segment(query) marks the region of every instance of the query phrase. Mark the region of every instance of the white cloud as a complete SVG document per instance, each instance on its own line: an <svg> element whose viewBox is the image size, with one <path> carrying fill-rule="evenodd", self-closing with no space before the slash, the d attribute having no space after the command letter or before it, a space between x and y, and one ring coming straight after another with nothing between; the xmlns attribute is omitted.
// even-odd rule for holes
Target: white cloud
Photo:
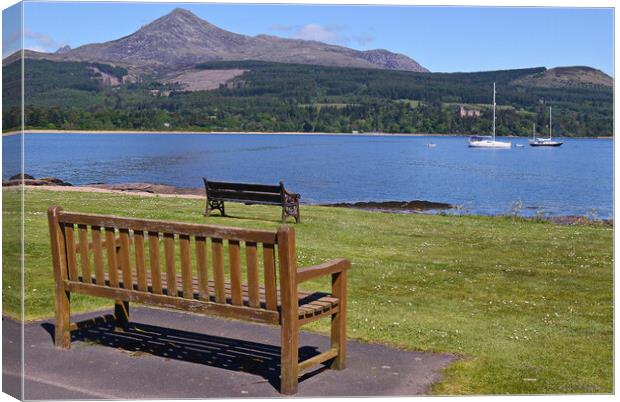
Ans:
<svg viewBox="0 0 620 402"><path fill-rule="evenodd" d="M296 29L292 36L294 38L307 40L311 40L328 43L344 45L350 42L350 38L343 33L344 29L343 27L336 25L330 25L326 26L314 23L310 23L302 26Z"/></svg>
<svg viewBox="0 0 620 402"><path fill-rule="evenodd" d="M331 44L348 46L353 45L365 46L374 41L375 37L370 32L363 32L355 35L347 33L349 28L339 25L333 24L325 25L313 23L302 25L296 25L276 24L272 25L267 29L270 31L285 32L287 37L298 39L317 41Z"/></svg>
<svg viewBox="0 0 620 402"><path fill-rule="evenodd" d="M48 52L55 51L66 44L55 40L55 39L50 36L45 34L33 31L27 27L24 31L24 40L30 42L26 47L30 49L39 51Z"/></svg>

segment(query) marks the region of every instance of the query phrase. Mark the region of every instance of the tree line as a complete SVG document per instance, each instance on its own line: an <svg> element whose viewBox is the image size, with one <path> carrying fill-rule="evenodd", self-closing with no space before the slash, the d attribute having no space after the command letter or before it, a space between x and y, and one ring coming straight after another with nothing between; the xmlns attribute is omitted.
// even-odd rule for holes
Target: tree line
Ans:
<svg viewBox="0 0 620 402"><path fill-rule="evenodd" d="M261 62L216 62L201 64L196 68L211 69L240 68L246 70L244 74L214 91L184 92L178 84L163 84L151 79L115 87L103 87L90 63L27 60L26 68L24 116L27 128L56 129L123 129L223 131L377 132L482 134L490 132L492 117L490 107L492 81L498 86L498 135L530 135L533 123L542 129L547 126L547 105L554 105L554 135L592 136L613 135L612 92L606 88L540 88L515 86L510 83L520 77L540 72L541 69L510 70L494 72L452 74L407 72L366 69L307 66ZM2 125L6 129L20 127L20 107L6 99ZM458 113L460 103L482 110L480 117L461 118ZM10 89L15 76L14 65L5 66L3 79ZM126 72L116 67L97 65L98 70L122 76Z"/></svg>

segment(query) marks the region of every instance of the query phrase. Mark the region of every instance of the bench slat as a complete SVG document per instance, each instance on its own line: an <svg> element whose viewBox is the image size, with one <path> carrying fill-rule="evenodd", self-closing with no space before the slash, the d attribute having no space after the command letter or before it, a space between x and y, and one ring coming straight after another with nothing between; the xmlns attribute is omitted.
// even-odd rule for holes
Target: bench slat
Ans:
<svg viewBox="0 0 620 402"><path fill-rule="evenodd" d="M225 303L226 298L225 289L224 283L225 283L224 273L223 258L223 243L222 239L218 239L214 238L212 241L213 268L214 272L215 290L215 298L216 302L221 303Z"/></svg>
<svg viewBox="0 0 620 402"><path fill-rule="evenodd" d="M124 217L89 214L66 212L61 211L59 214L60 223L92 225L119 229L121 228L151 232L183 234L191 236L202 236L212 238L217 238L241 241L255 241L263 243L277 243L277 237L276 233L264 230L224 227L226 226L203 225L179 222L169 222L145 219L129 218Z"/></svg>
<svg viewBox="0 0 620 402"><path fill-rule="evenodd" d="M119 233L120 243L120 265L122 269L122 274L123 280L125 287L128 283L131 289L132 286L132 272L130 262L130 252L129 229L120 229Z"/></svg>
<svg viewBox="0 0 620 402"><path fill-rule="evenodd" d="M276 284L275 261L275 248L273 244L263 244L263 248L264 280L266 296L266 305L268 310L277 310L276 293Z"/></svg>
<svg viewBox="0 0 620 402"><path fill-rule="evenodd" d="M88 233L88 227L85 225L78 225L79 251L80 249L80 264L82 272L82 276L87 279L91 278L88 249L89 248Z"/></svg>
<svg viewBox="0 0 620 402"><path fill-rule="evenodd" d="M117 271L118 267L116 251L115 231L114 228L105 227L105 241L108 263L108 270L110 281L111 286L116 287L118 286L118 280Z"/></svg>
<svg viewBox="0 0 620 402"><path fill-rule="evenodd" d="M261 184L241 183L219 182L207 181L207 189L220 190L247 191L269 193L275 193L279 194L281 190L281 185L267 185Z"/></svg>
<svg viewBox="0 0 620 402"><path fill-rule="evenodd" d="M209 300L208 281L208 269L207 264L208 258L207 254L206 239L205 237L198 236L195 238L196 256L197 265L198 285L198 289L201 300Z"/></svg>
<svg viewBox="0 0 620 402"><path fill-rule="evenodd" d="M146 291L147 286L146 277L145 260L144 245L144 232L140 231L134 231L134 238L135 258L136 262L137 282L138 289L142 291Z"/></svg>
<svg viewBox="0 0 620 402"><path fill-rule="evenodd" d="M281 205L283 202L281 194L272 194L255 192L212 190L207 192L207 198L211 200L222 200L238 202L242 202L267 203Z"/></svg>
<svg viewBox="0 0 620 402"><path fill-rule="evenodd" d="M169 295L177 296L177 284L176 277L175 258L174 233L164 233L164 250L166 266L166 282Z"/></svg>
<svg viewBox="0 0 620 402"><path fill-rule="evenodd" d="M148 232L149 250L150 270L151 274L152 284L153 293L160 294L162 293L161 273L160 262L160 257L159 234L156 232Z"/></svg>
<svg viewBox="0 0 620 402"><path fill-rule="evenodd" d="M240 245L238 241L229 241L229 255L230 273L231 293L232 305L242 305L241 282L241 274L240 251Z"/></svg>
<svg viewBox="0 0 620 402"><path fill-rule="evenodd" d="M190 237L185 235L179 236L181 259L181 265L182 285L184 297L190 297L193 292L192 285L192 272L190 252Z"/></svg>
<svg viewBox="0 0 620 402"><path fill-rule="evenodd" d="M105 280L105 276L104 275L105 271L103 263L103 259L101 243L101 228L97 226L91 227L92 247L94 257L95 269L95 276L97 284L103 284Z"/></svg>
<svg viewBox="0 0 620 402"><path fill-rule="evenodd" d="M250 307L255 307L259 306L259 283L257 253L257 244L253 242L246 242L246 263L248 283L248 287L249 303Z"/></svg>
<svg viewBox="0 0 620 402"><path fill-rule="evenodd" d="M217 197L219 198L209 198L210 200L225 201L231 202L242 203L248 205L263 205L282 206L283 203L279 201L275 202L267 201L259 201L254 198L244 198L244 199Z"/></svg>
<svg viewBox="0 0 620 402"><path fill-rule="evenodd" d="M71 280L77 280L78 275L77 266L77 260L75 244L74 233L74 229L73 224L67 224L64 229L65 229L66 246L67 252L68 273Z"/></svg>

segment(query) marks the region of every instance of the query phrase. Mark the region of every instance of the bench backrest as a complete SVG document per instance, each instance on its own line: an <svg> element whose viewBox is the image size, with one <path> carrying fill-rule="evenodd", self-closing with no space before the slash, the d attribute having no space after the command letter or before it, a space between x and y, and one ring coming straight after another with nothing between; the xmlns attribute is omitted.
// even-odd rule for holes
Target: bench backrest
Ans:
<svg viewBox="0 0 620 402"><path fill-rule="evenodd" d="M280 204L284 202L284 186L282 182L277 185L254 184L240 183L216 182L207 180L207 178L203 178L207 198L216 199L235 200L242 201L244 200L268 203Z"/></svg>
<svg viewBox="0 0 620 402"><path fill-rule="evenodd" d="M174 298L190 299L229 307L230 316L265 321L277 321L279 296L284 305L293 306L292 300L296 300L296 266L294 229L284 225L277 231L248 229L90 214L63 211L61 207L50 207L48 213L56 282L79 282L98 287L127 289L152 295L153 300L166 300Z"/></svg>

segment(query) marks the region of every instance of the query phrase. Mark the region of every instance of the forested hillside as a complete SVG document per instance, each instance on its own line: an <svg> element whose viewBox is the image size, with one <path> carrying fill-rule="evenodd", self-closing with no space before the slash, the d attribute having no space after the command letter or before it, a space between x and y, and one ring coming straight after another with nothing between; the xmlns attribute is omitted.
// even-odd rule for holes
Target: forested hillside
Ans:
<svg viewBox="0 0 620 402"><path fill-rule="evenodd" d="M227 131L378 132L461 134L486 133L491 131L492 82L497 83L498 135L530 135L533 122L542 129L546 128L549 104L554 108L554 134L569 136L607 136L613 133L613 89L604 85L536 86L527 77L536 77L548 70L539 68L471 73L420 73L371 69L313 66L250 61L232 62L213 62L196 65L196 69L243 69L245 73L211 91L185 92L182 85L164 82L156 77L142 77L136 82L114 86L106 85L101 73L123 78L124 69L101 64L39 60L25 60L25 117L28 128L69 129L129 129ZM19 126L19 113L17 99L5 99L3 126L5 131ZM19 82L19 62L4 66L3 84L11 86ZM480 117L459 117L459 106L481 111Z"/></svg>

